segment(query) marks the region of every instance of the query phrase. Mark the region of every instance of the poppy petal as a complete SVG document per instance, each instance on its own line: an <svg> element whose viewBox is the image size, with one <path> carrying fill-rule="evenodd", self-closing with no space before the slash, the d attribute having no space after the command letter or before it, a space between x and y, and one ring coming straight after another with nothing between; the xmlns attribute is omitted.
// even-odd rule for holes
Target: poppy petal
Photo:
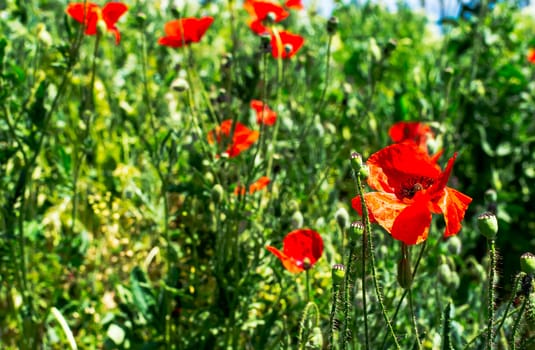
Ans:
<svg viewBox="0 0 535 350"><path fill-rule="evenodd" d="M303 269L305 268L297 266L294 259L290 257L289 257L282 252L276 248L271 246L267 246L266 248L272 253L281 261L283 265L289 272L294 273L298 273L305 270Z"/></svg>
<svg viewBox="0 0 535 350"><path fill-rule="evenodd" d="M304 42L304 38L300 36L287 31L281 31L277 33L279 34L273 33L271 37L272 56L276 58L290 58L294 56L299 49L303 46Z"/></svg>
<svg viewBox="0 0 535 350"><path fill-rule="evenodd" d="M84 3L71 3L67 6L66 13L70 16L76 21L85 25L85 35L92 35L96 34L97 30L97 22L99 18L99 14L100 9L98 5L90 2L87 2L84 7Z"/></svg>
<svg viewBox="0 0 535 350"><path fill-rule="evenodd" d="M438 204L444 216L446 226L444 236L447 237L457 234L461 228L461 222L463 219L468 206L471 202L472 198L452 188L446 187L443 195Z"/></svg>
<svg viewBox="0 0 535 350"><path fill-rule="evenodd" d="M396 218L408 205L398 200L394 194L381 192L370 192L364 194L364 197L370 218L370 222L374 223L374 222L378 223L390 233L394 224ZM352 207L362 216L362 208L359 195L352 200Z"/></svg>
<svg viewBox="0 0 535 350"><path fill-rule="evenodd" d="M298 266L303 266L305 258L309 259L309 264L312 265L320 258L323 252L323 241L320 235L316 231L309 229L297 229L287 234L283 241L283 248L284 254L293 258Z"/></svg>
<svg viewBox="0 0 535 350"><path fill-rule="evenodd" d="M103 18L109 28L114 27L115 23L127 12L128 8L125 4L118 2L110 2L105 5L102 10Z"/></svg>
<svg viewBox="0 0 535 350"><path fill-rule="evenodd" d="M420 243L427 239L429 228L431 223L432 215L428 208L428 202L424 201L416 201L405 208L396 218L392 227L391 233L393 238L401 241L408 245L412 245Z"/></svg>

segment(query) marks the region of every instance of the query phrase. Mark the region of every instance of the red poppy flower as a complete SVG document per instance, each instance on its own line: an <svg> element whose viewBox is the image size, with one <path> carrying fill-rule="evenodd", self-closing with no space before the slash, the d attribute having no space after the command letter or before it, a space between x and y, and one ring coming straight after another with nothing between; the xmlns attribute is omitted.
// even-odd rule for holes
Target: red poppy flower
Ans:
<svg viewBox="0 0 535 350"><path fill-rule="evenodd" d="M221 125L208 133L208 141L211 145L215 141L220 144L229 144L225 152L229 157L234 157L238 155L243 151L248 149L259 137L259 132L248 129L246 126L238 122L237 121L231 142L229 139L232 131L232 120L226 120L221 123Z"/></svg>
<svg viewBox="0 0 535 350"><path fill-rule="evenodd" d="M164 29L166 36L159 38L158 42L160 45L178 48L201 40L207 30L213 22L213 17L208 16L199 19L195 18L184 18L177 20L173 20L166 23Z"/></svg>
<svg viewBox="0 0 535 350"><path fill-rule="evenodd" d="M528 51L527 58L528 62L535 64L535 48L530 48Z"/></svg>
<svg viewBox="0 0 535 350"><path fill-rule="evenodd" d="M265 188L270 183L270 179L266 176L262 176L255 182L249 186L249 194L252 194ZM235 188L234 194L239 195L237 194L245 195L246 188L240 185Z"/></svg>
<svg viewBox="0 0 535 350"><path fill-rule="evenodd" d="M304 42L304 38L298 35L294 34L287 31L280 31L277 35L272 33L271 39L272 53L273 57L278 58L289 58L293 57L298 50L303 46Z"/></svg>
<svg viewBox="0 0 535 350"><path fill-rule="evenodd" d="M452 170L456 155L450 158L443 172L436 163L436 158L430 156L415 144L406 142L389 146L373 154L367 161L370 172L368 184L379 192L371 192L364 195L371 221L378 223L390 233L394 239L400 240L409 245L417 244L427 239L432 214L443 214L446 226L444 236L448 237L458 233L466 210L472 199L456 190L446 186ZM359 196L352 199L352 207L360 214L362 209Z"/></svg>
<svg viewBox="0 0 535 350"><path fill-rule="evenodd" d="M84 8L84 3L70 3L66 9L66 13L78 22L83 24L85 27L85 35L95 35L97 32L97 24L99 20L103 20L106 24L107 30L115 35L116 43L117 45L120 41L120 34L115 25L120 18L129 8L124 4L119 2L111 2L106 4L102 9L97 5L87 1Z"/></svg>
<svg viewBox="0 0 535 350"><path fill-rule="evenodd" d="M256 119L258 124L264 124L270 126L275 124L277 118L277 114L266 105L264 105L262 101L258 100L252 100L250 105L252 109L254 109L256 113Z"/></svg>
<svg viewBox="0 0 535 350"><path fill-rule="evenodd" d="M296 273L310 269L319 259L323 252L323 241L321 237L317 232L310 229L298 229L287 234L283 241L283 252L272 246L265 247L278 258L289 272Z"/></svg>
<svg viewBox="0 0 535 350"><path fill-rule="evenodd" d="M285 7L291 9L300 10L304 8L304 7L301 0L287 0L285 3Z"/></svg>
<svg viewBox="0 0 535 350"><path fill-rule="evenodd" d="M400 143L406 141L414 141L421 149L427 150L427 139L433 139L434 135L431 129L427 124L419 122L402 122L404 121L393 124L389 131L389 135L394 143Z"/></svg>
<svg viewBox="0 0 535 350"><path fill-rule="evenodd" d="M279 22L283 20L289 16L289 13L280 5L271 1L267 0L248 0L244 2L244 7L251 16L251 20L249 22L249 26L253 32L258 34L271 33L270 29L264 26L263 21L269 18L274 22Z"/></svg>

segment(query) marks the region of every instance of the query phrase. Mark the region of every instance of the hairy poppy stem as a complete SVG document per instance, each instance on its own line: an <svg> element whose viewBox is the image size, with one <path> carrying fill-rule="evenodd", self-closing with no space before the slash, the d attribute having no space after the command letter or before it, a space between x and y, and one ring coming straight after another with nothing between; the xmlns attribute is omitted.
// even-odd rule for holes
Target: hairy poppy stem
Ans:
<svg viewBox="0 0 535 350"><path fill-rule="evenodd" d="M510 345L512 350L516 350L516 343L515 339L519 328L520 322L524 314L527 304L529 300L529 296L528 295L524 295L524 299L522 303L521 307L515 320L513 326L511 333Z"/></svg>
<svg viewBox="0 0 535 350"><path fill-rule="evenodd" d="M370 220L369 215L364 196L360 172L353 172L357 187L357 193L360 198L362 207L362 215L364 224L363 245L365 245L365 241L367 236L368 250L372 274L376 296L379 302L379 303L383 317L387 325L389 331L393 339L397 349L401 349L398 340L386 311L384 304L383 297L378 283L378 279L375 267L374 250ZM363 278L363 297L365 294L365 278ZM368 338L366 333L366 347L368 350ZM367 256L363 255L362 259L364 260ZM363 253L365 252L365 248L363 246ZM365 277L365 273L363 270L363 277ZM365 263L363 263L364 267Z"/></svg>
<svg viewBox="0 0 535 350"><path fill-rule="evenodd" d="M496 338L496 334L500 331L504 324L505 320L508 315L509 310L511 306L512 305L517 293L520 286L520 283L522 279L522 273L520 273L515 276L515 280L513 284L513 288L507 305L503 313L503 314L502 318L495 331L494 337L495 336Z"/></svg>
<svg viewBox="0 0 535 350"><path fill-rule="evenodd" d="M495 335L493 326L494 322L495 315L494 308L494 293L495 283L494 281L496 262L495 239L488 239L490 263L489 264L488 291L488 320L487 331L486 348L491 350L494 346L494 337Z"/></svg>

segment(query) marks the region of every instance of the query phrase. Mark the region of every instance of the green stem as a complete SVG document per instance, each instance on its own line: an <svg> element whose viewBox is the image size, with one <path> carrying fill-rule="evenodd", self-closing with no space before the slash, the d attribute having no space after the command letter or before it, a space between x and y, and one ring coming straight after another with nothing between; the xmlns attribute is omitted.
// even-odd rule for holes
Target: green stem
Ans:
<svg viewBox="0 0 535 350"><path fill-rule="evenodd" d="M413 303L412 292L412 286L410 286L406 289L408 290L409 306L410 311L411 315L411 318L415 333L416 341L417 341L418 349L422 349L422 345L419 334L418 327L415 315Z"/></svg>
<svg viewBox="0 0 535 350"><path fill-rule="evenodd" d="M515 277L515 280L513 284L513 289L511 292L511 297L510 297L507 305L503 313L503 315L499 324L496 329L494 337L495 336L496 338L496 334L500 331L503 326L509 310L515 298L520 285L521 279L521 274L517 274Z"/></svg>
<svg viewBox="0 0 535 350"><path fill-rule="evenodd" d="M359 172L354 176L357 184L357 191L361 201L362 213L364 224L364 236L368 237L368 254L370 258L370 262L374 287L377 299L378 300L383 317L387 325L389 332L393 339L397 349L401 349L399 343L391 322L386 312L382 294L378 283L378 279L375 267L374 249L373 242L372 233L369 215L367 207L365 203L363 188ZM365 287L363 278L363 288ZM366 255L361 258L364 260Z"/></svg>
<svg viewBox="0 0 535 350"><path fill-rule="evenodd" d="M493 328L495 312L494 311L494 286L495 288L494 281L496 261L495 240L493 239L488 240L489 248L489 255L490 259L489 270L488 295L488 320L487 331L486 348L490 350L494 348L494 328Z"/></svg>
<svg viewBox="0 0 535 350"><path fill-rule="evenodd" d="M511 334L511 338L510 342L512 350L516 350L516 341L515 343L516 334L518 331L519 326L529 299L529 297L525 295L519 312L514 322Z"/></svg>
<svg viewBox="0 0 535 350"><path fill-rule="evenodd" d="M310 277L309 270L311 270L307 268L305 271L306 271L306 299L307 303L311 301L310 286Z"/></svg>

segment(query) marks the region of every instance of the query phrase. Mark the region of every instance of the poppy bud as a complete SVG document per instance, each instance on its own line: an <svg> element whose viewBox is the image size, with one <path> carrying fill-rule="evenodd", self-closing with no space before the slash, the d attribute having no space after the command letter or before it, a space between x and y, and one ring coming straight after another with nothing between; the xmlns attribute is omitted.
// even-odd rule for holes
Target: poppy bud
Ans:
<svg viewBox="0 0 535 350"><path fill-rule="evenodd" d="M333 285L341 285L345 277L345 265L341 264L334 264L332 267L332 275Z"/></svg>
<svg viewBox="0 0 535 350"><path fill-rule="evenodd" d="M369 177L369 167L365 164L364 164L359 171L359 176L360 174L361 178L366 179Z"/></svg>
<svg viewBox="0 0 535 350"><path fill-rule="evenodd" d="M535 257L532 253L528 252L529 253L524 253L520 258L520 263L521 271L526 273L527 274L535 274Z"/></svg>
<svg viewBox="0 0 535 350"><path fill-rule="evenodd" d="M336 211L335 216L336 220L338 225L342 231L346 229L348 225L349 221L349 215L346 209L344 208L340 208Z"/></svg>
<svg viewBox="0 0 535 350"><path fill-rule="evenodd" d="M359 172L363 165L362 155L357 152L352 152L351 154L351 158L355 167L355 170Z"/></svg>
<svg viewBox="0 0 535 350"><path fill-rule="evenodd" d="M263 34L259 37L261 38L261 42L260 49L262 53L270 53L272 49L271 46L271 36L268 34Z"/></svg>
<svg viewBox="0 0 535 350"><path fill-rule="evenodd" d="M211 192L211 196L212 200L215 204L219 204L222 200L224 195L224 191L222 186L220 184L216 184L212 189Z"/></svg>
<svg viewBox="0 0 535 350"><path fill-rule="evenodd" d="M398 42L397 44L397 40L393 39L390 39L387 43L383 49L383 52L386 57L390 56L390 54L396 49Z"/></svg>
<svg viewBox="0 0 535 350"><path fill-rule="evenodd" d="M498 230L498 224L496 216L490 212L486 212L479 215L477 219L478 226L480 233L486 237L487 239L492 240L496 237Z"/></svg>
<svg viewBox="0 0 535 350"><path fill-rule="evenodd" d="M144 25L146 21L147 18L145 13L141 12L138 12L136 15L136 23L140 28L144 27Z"/></svg>
<svg viewBox="0 0 535 350"><path fill-rule="evenodd" d="M339 22L337 17L333 16L328 19L327 24L326 28L328 33L329 34L331 35L335 33L338 27Z"/></svg>
<svg viewBox="0 0 535 350"><path fill-rule="evenodd" d="M457 236L452 236L447 239L447 250L452 254L459 255L462 249L462 243L459 237Z"/></svg>
<svg viewBox="0 0 535 350"><path fill-rule="evenodd" d="M44 45L42 46L49 47L52 45L52 38L50 34L46 29L46 27L43 23L39 23L37 26L37 37L39 41L39 42Z"/></svg>
<svg viewBox="0 0 535 350"><path fill-rule="evenodd" d="M400 285L403 289L406 289L410 287L412 283L412 274L410 261L407 254L407 256L402 257L398 262L397 267L397 280Z"/></svg>
<svg viewBox="0 0 535 350"><path fill-rule="evenodd" d="M455 70L451 67L447 67L445 68L444 68L443 72L446 77L449 78L453 75L454 71Z"/></svg>
<svg viewBox="0 0 535 350"><path fill-rule="evenodd" d="M188 90L189 88L189 84L185 79L181 78L177 78L172 81L171 86L172 89L177 92L183 92Z"/></svg>
<svg viewBox="0 0 535 350"><path fill-rule="evenodd" d="M221 88L218 93L217 100L218 103L223 103L228 102L229 98L228 94L227 93L226 89Z"/></svg>
<svg viewBox="0 0 535 350"><path fill-rule="evenodd" d="M171 14L174 18L180 18L181 16L180 17L180 12L178 8L176 6L172 6L170 10Z"/></svg>
<svg viewBox="0 0 535 350"><path fill-rule="evenodd" d="M302 227L304 222L304 219L302 213L298 210L294 212L291 218L291 225L292 229L297 229Z"/></svg>
<svg viewBox="0 0 535 350"><path fill-rule="evenodd" d="M360 221L356 221L351 224L351 227L355 236L359 236L363 234L364 230L364 224Z"/></svg>

